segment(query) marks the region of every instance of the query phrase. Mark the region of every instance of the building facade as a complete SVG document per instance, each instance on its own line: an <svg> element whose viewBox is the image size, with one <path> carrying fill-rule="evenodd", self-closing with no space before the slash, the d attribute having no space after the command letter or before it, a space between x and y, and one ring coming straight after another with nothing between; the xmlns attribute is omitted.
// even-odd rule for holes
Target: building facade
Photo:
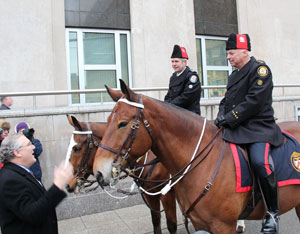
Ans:
<svg viewBox="0 0 300 234"><path fill-rule="evenodd" d="M175 43L186 47L189 57L188 65L199 73L203 85L225 85L232 69L226 60L225 41L230 33L249 33L252 43L252 55L265 61L271 67L275 84L299 84L300 68L300 57L298 13L300 9L300 2L296 0L212 0L67 0L24 0L22 1L0 1L0 45L2 49L0 56L0 93L25 92L88 89L103 89L105 84L113 88L119 88L118 79L122 78L131 88L144 88L167 87L172 73L170 58ZM0 119L7 119L13 127L17 122L25 120L36 129L37 138L43 141L44 151L41 160L45 184L49 185L52 180L53 167L64 158L73 128L68 124L65 114L75 114L80 121L105 121L113 105L107 95L93 94L51 95L37 96L34 102L37 108L32 108L33 98L29 96L15 96L12 110L8 112L0 112ZM300 106L298 88L289 88L283 94L281 89L274 89L276 96L285 96L274 100L275 115L281 121L298 119ZM201 102L201 113L209 119L213 119L217 112L219 102L225 90L219 89L204 90ZM67 199L62 205L60 217L72 217L110 208L99 201L96 193L88 199L94 199L88 210L84 207L74 210L70 209L75 199ZM162 99L165 93L147 92L149 96ZM77 203L84 204L87 198L83 196L76 199ZM99 105L100 99L105 105ZM65 214L66 209L71 213Z"/></svg>

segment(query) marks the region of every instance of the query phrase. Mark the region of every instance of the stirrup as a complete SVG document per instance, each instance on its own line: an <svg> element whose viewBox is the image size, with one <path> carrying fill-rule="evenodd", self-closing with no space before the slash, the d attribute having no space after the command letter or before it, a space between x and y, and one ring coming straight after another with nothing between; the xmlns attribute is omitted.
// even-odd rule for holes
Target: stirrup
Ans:
<svg viewBox="0 0 300 234"><path fill-rule="evenodd" d="M279 223L279 218L277 214L273 215L271 212L267 211L264 218L263 218L262 222L262 226L261 233L268 234L279 234L279 227L278 229ZM269 229L272 227L265 227L266 223L271 219L274 225L273 230L263 230L265 229Z"/></svg>

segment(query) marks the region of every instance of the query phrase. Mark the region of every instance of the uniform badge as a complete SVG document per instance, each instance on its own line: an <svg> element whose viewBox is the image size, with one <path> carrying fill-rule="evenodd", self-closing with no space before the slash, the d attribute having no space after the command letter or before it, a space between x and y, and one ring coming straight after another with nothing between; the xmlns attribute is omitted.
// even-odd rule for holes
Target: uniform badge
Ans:
<svg viewBox="0 0 300 234"><path fill-rule="evenodd" d="M189 80L191 81L189 82L196 83L197 79L197 76L196 75L192 75Z"/></svg>
<svg viewBox="0 0 300 234"><path fill-rule="evenodd" d="M267 76L269 72L267 67L265 66L259 66L257 70L257 73L260 75L258 76L265 77Z"/></svg>
<svg viewBox="0 0 300 234"><path fill-rule="evenodd" d="M193 85L191 84L188 86L191 90L193 87Z"/></svg>
<svg viewBox="0 0 300 234"><path fill-rule="evenodd" d="M263 82L260 78L257 82L257 83L260 87L263 83Z"/></svg>
<svg viewBox="0 0 300 234"><path fill-rule="evenodd" d="M293 167L296 171L300 172L300 153L296 152L293 152L292 156L291 154L291 163Z"/></svg>

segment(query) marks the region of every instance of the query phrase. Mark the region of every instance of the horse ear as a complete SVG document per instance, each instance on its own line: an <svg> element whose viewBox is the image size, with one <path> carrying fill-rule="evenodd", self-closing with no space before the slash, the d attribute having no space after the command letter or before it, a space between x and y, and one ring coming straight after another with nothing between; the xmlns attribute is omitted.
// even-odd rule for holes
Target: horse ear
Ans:
<svg viewBox="0 0 300 234"><path fill-rule="evenodd" d="M77 127L81 132L82 130L82 128L78 120L73 116L71 116L67 114L67 117L70 124L71 125L76 129Z"/></svg>
<svg viewBox="0 0 300 234"><path fill-rule="evenodd" d="M76 127L81 131L83 131L83 130L81 126L79 121L73 116L71 116L72 119L75 126Z"/></svg>
<svg viewBox="0 0 300 234"><path fill-rule="evenodd" d="M75 128L73 121L71 116L67 114L67 116L66 114L69 124Z"/></svg>
<svg viewBox="0 0 300 234"><path fill-rule="evenodd" d="M122 79L119 79L121 87L121 90L122 92L129 101L139 102L138 101L138 95L131 90Z"/></svg>
<svg viewBox="0 0 300 234"><path fill-rule="evenodd" d="M116 102L121 98L122 94L120 91L114 90L105 85L105 87L108 93L111 97L113 100L114 101Z"/></svg>

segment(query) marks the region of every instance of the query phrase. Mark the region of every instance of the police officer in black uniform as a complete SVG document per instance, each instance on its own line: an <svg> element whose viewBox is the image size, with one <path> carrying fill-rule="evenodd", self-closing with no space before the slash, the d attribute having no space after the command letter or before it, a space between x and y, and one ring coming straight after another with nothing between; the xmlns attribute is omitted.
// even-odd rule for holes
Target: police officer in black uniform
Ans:
<svg viewBox="0 0 300 234"><path fill-rule="evenodd" d="M261 186L263 195L267 208L266 219L261 230L264 233L278 233L278 216L279 210L277 181L274 172L274 168L270 151L270 146L279 146L283 141L283 136L279 127L275 122L274 115L274 111L272 107L272 92L273 86L271 69L262 61L259 61L249 55L249 51L251 50L250 39L247 34L231 34L226 42L227 58L231 65L237 68L228 78L227 91L224 98L220 101L219 112L215 123L219 128L224 126L223 135L224 140L239 144L245 144L249 153L251 164L257 176Z"/></svg>
<svg viewBox="0 0 300 234"><path fill-rule="evenodd" d="M175 72L171 76L169 84L169 89L165 97L164 101L175 105L191 111L199 115L200 115L200 104L201 88L201 84L198 76L196 72L191 70L187 65L188 56L186 51L184 47L180 47L179 45L175 45L172 53L171 58L172 66Z"/></svg>

